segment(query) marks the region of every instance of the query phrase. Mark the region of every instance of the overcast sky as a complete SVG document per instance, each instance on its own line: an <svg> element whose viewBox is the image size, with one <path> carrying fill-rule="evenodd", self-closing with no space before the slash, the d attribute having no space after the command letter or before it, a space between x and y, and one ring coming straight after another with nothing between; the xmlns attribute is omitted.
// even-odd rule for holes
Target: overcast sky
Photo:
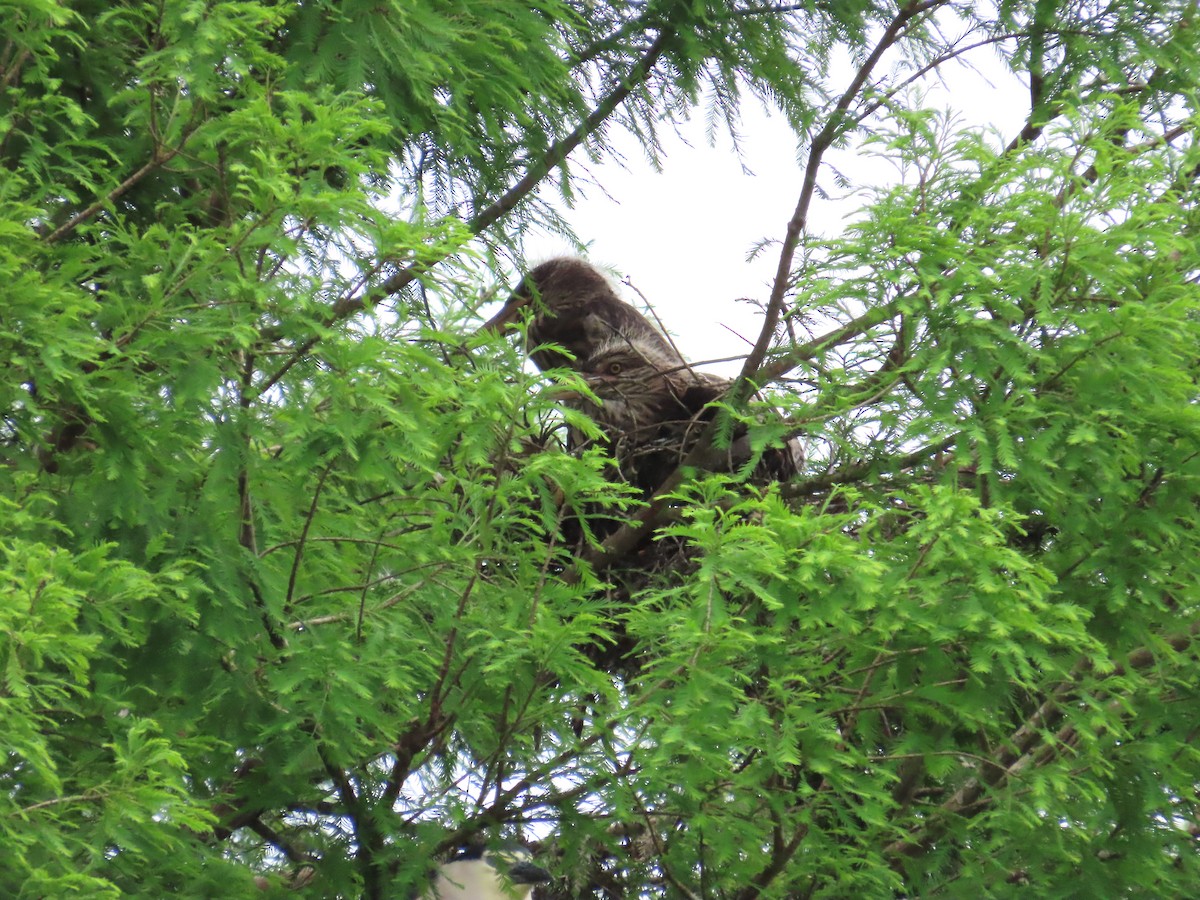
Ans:
<svg viewBox="0 0 1200 900"><path fill-rule="evenodd" d="M715 147L706 142L703 110L682 129L682 135L664 134L663 172L657 174L634 143L619 148L628 156L625 166L615 162L590 167L591 185L565 217L581 240L589 246L588 260L627 276L647 298L686 357L699 361L744 353L757 335L756 310L736 298L766 299L778 259L778 248L767 248L752 264L746 258L758 241L781 238L798 199L807 147L800 146L782 118L769 116L754 99L746 99L743 112L742 157L739 161L726 134L719 133ZM1028 103L1027 90L1002 67L991 48L980 48L969 58L979 72L951 62L943 71L944 82L926 81L926 106L951 109L961 116L963 127L996 127L1006 143L1023 125ZM818 184L830 195L816 198L810 216L810 234L837 235L863 199L839 191L827 166ZM826 156L857 187L897 180L897 171L889 162L842 150ZM529 235L526 244L532 263L573 251L557 237ZM840 89L853 76L848 64L832 83ZM628 287L619 288L623 297L637 305L641 301ZM737 364L712 367L723 374L736 374Z"/></svg>

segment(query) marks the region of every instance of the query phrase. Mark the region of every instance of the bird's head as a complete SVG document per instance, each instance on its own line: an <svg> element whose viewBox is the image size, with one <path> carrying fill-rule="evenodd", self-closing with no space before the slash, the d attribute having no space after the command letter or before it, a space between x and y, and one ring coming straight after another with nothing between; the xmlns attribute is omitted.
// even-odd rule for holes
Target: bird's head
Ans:
<svg viewBox="0 0 1200 900"><path fill-rule="evenodd" d="M505 879L517 888L518 896L526 896L534 885L551 881L551 876L546 870L536 865L532 860L532 856L527 849L519 845L505 845L484 853L483 860L490 865Z"/></svg>
<svg viewBox="0 0 1200 900"><path fill-rule="evenodd" d="M465 845L457 850L439 870L433 892L426 895L427 900L519 900L530 895L534 885L551 881L551 874L532 863L529 851L519 844L506 842L485 847L477 844Z"/></svg>
<svg viewBox="0 0 1200 900"><path fill-rule="evenodd" d="M542 370L566 367L579 368L581 362L595 355L602 344L618 336L633 337L645 344L653 346L654 353L673 356L678 363L682 363L664 336L635 308L621 300L604 274L581 258L561 257L539 264L526 275L498 313L482 326L480 330L503 331L517 323L526 315L530 316L527 336L533 361ZM567 353L547 348L547 344L561 346Z"/></svg>
<svg viewBox="0 0 1200 900"><path fill-rule="evenodd" d="M641 336L615 335L599 345L593 354L581 363L580 370L590 389L601 402L599 406L584 401L580 406L601 425L627 432L634 429L654 424L673 412L682 384L688 378L688 371L674 354L663 353L654 341L645 341Z"/></svg>
<svg viewBox="0 0 1200 900"><path fill-rule="evenodd" d="M619 302L608 281L600 271L581 259L572 257L559 257L537 265L526 274L500 310L480 330L503 331L520 320L525 310L533 310L535 321L563 317L571 318L597 299L610 295Z"/></svg>

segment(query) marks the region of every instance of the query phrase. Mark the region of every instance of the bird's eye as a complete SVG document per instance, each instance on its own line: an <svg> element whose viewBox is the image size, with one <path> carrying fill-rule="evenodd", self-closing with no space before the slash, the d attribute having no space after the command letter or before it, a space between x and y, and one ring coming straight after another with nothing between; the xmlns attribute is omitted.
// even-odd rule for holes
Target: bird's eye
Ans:
<svg viewBox="0 0 1200 900"><path fill-rule="evenodd" d="M619 375L622 371L623 367L621 363L614 361L607 366L608 373L612 375Z"/></svg>

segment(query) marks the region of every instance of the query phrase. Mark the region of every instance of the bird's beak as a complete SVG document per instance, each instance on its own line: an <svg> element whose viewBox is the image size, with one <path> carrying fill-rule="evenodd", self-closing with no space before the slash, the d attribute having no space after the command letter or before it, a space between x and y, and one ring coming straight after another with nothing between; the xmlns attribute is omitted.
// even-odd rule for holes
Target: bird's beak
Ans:
<svg viewBox="0 0 1200 900"><path fill-rule="evenodd" d="M583 394L578 391L566 388L556 387L548 390L547 397L553 402L562 402L575 401L583 399Z"/></svg>
<svg viewBox="0 0 1200 900"><path fill-rule="evenodd" d="M552 876L545 870L529 862L522 861L516 863L509 868L508 875L513 882L519 884L532 884L545 883L552 880Z"/></svg>
<svg viewBox="0 0 1200 900"><path fill-rule="evenodd" d="M518 320L522 311L530 302L530 297L512 295L498 312L478 329L479 334L491 332L502 333Z"/></svg>

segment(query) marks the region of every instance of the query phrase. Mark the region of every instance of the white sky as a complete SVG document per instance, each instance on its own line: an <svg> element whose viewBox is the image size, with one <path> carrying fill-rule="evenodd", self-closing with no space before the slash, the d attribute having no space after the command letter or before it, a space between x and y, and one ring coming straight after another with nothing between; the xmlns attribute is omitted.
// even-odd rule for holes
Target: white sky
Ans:
<svg viewBox="0 0 1200 900"><path fill-rule="evenodd" d="M736 302L741 296L765 301L778 260L778 248L769 246L751 263L746 259L758 241L781 238L798 199L807 151L781 117L769 116L753 98L746 98L742 112L742 160L737 159L727 134L718 131L716 147L706 143L703 110L681 129L682 135L664 134L663 172L657 173L632 141L619 148L628 158L625 166L615 162L589 167L593 186L580 189L582 196L564 216L580 239L589 246L588 260L626 276L645 295L685 356L695 361L738 355L750 347L729 328L753 342L758 332L756 307ZM997 127L1004 141L1010 140L1025 121L1028 92L1000 63L992 49L984 47L968 57L979 73L953 61L943 69L943 82L924 82L927 106L953 109L965 127ZM838 235L863 198L839 196L831 168L826 166L818 183L829 195L815 198L810 217L810 234ZM825 155L857 187L896 181L897 170L885 161L844 150ZM528 235L527 249L531 263L573 252L569 244L554 236ZM830 82L840 91L853 72L848 65ZM625 300L640 305L640 298L626 286L618 287ZM737 363L712 367L727 376L737 373Z"/></svg>

